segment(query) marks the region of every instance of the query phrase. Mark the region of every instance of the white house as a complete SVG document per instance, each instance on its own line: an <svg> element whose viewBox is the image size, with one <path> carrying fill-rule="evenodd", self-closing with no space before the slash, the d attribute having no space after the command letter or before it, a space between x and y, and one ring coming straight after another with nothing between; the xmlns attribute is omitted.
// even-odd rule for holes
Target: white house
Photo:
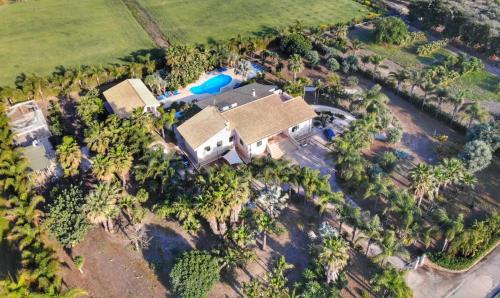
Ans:
<svg viewBox="0 0 500 298"><path fill-rule="evenodd" d="M122 118L126 118L130 116L134 110L138 108L143 109L144 112L150 112L157 115L157 108L161 105L155 97L140 79L128 79L104 91L103 94L113 112Z"/></svg>
<svg viewBox="0 0 500 298"><path fill-rule="evenodd" d="M179 144L189 156L192 161L198 166L205 164L218 158L234 149L243 161L250 161L253 157L268 154L277 159L283 155L283 148L296 145L295 138L302 136L310 132L312 128L312 120L316 115L314 109L307 104L302 97L292 97L278 90L270 89L268 85L252 84L203 101L205 108L177 128L177 133ZM207 101L214 105L206 105ZM267 88L266 93L262 90ZM231 100L231 96L235 97Z"/></svg>

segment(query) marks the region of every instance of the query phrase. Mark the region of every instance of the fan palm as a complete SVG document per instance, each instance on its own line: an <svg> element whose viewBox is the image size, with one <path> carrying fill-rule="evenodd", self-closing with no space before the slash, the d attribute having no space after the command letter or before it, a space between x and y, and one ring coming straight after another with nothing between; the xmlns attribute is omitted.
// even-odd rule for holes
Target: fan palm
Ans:
<svg viewBox="0 0 500 298"><path fill-rule="evenodd" d="M99 184L94 188L86 198L86 203L83 208L88 217L90 222L97 224L101 224L108 233L112 231L114 217L115 218L119 214L118 201L122 194L122 192L118 184L113 182L108 182Z"/></svg>
<svg viewBox="0 0 500 298"><path fill-rule="evenodd" d="M79 147L74 138L70 136L64 136L61 144L57 148L57 157L60 164L63 169L66 176L72 176L78 174L78 168L80 164L82 155Z"/></svg>
<svg viewBox="0 0 500 298"><path fill-rule="evenodd" d="M289 66L288 64L289 69L293 74L294 81L296 80L296 76L298 72L302 71L304 68L304 66L301 55L295 54L293 55L292 55L289 61Z"/></svg>
<svg viewBox="0 0 500 298"><path fill-rule="evenodd" d="M348 245L342 238L330 237L325 239L324 239L319 252L318 258L319 262L323 265L326 271L327 283L333 282L337 279L339 271L343 269L348 263L349 258L348 249Z"/></svg>
<svg viewBox="0 0 500 298"><path fill-rule="evenodd" d="M441 107L443 102L444 102L448 99L449 93L447 89L442 88L438 88L438 89L432 92L434 96L433 99L437 101L437 108L435 114L436 116L439 110L440 111L441 111Z"/></svg>
<svg viewBox="0 0 500 298"><path fill-rule="evenodd" d="M402 91L401 88L401 86L409 80L410 76L410 74L404 69L402 69L395 72L390 72L389 77L390 78L394 79L397 83L397 89L400 93Z"/></svg>
<svg viewBox="0 0 500 298"><path fill-rule="evenodd" d="M449 96L449 102L453 105L453 109L451 119L450 121L453 122L455 119L461 107L464 103L466 94L464 91L459 91L451 96L450 98Z"/></svg>
<svg viewBox="0 0 500 298"><path fill-rule="evenodd" d="M113 170L122 180L123 187L125 188L126 184L126 176L130 169L132 165L133 157L130 151L126 149L124 145L118 145L110 150L110 156L109 154L110 163L114 165Z"/></svg>
<svg viewBox="0 0 500 298"><path fill-rule="evenodd" d="M375 275L371 282L373 286L373 290L381 296L378 297L410 298L413 297L412 289L407 286L405 279L405 273L397 270L393 266L383 270L382 272Z"/></svg>
<svg viewBox="0 0 500 298"><path fill-rule="evenodd" d="M422 103L421 108L422 110L424 107L429 93L433 92L435 89L435 85L430 82L429 82L426 80L425 79L421 85L419 85L422 90L424 91L424 95L422 99Z"/></svg>
<svg viewBox="0 0 500 298"><path fill-rule="evenodd" d="M383 265L386 263L387 259L397 254L401 254L406 255L408 254L404 248L402 244L397 238L395 232L391 230L386 230L382 240L380 243L381 253L374 258L375 262L379 262Z"/></svg>
<svg viewBox="0 0 500 298"><path fill-rule="evenodd" d="M420 163L414 168L410 171L409 178L411 183L411 187L414 189L416 197L418 198L418 205L419 207L424 196L430 195L435 185L435 180L433 174L432 168L425 163Z"/></svg>
<svg viewBox="0 0 500 298"><path fill-rule="evenodd" d="M365 235L360 237L358 240L362 239L366 239L368 240L367 247L365 253L366 256L368 256L369 250L374 240L380 239L382 228L379 216L376 214L368 221L363 229Z"/></svg>
<svg viewBox="0 0 500 298"><path fill-rule="evenodd" d="M480 123L484 122L490 119L491 116L488 110L482 108L478 102L472 102L474 103L470 103L463 105L460 109L462 116L463 119L466 120L468 119L468 123L467 128L470 128L474 120Z"/></svg>
<svg viewBox="0 0 500 298"><path fill-rule="evenodd" d="M445 238L443 243L442 250L443 252L447 249L449 242L453 240L456 236L458 234L463 231L464 227L464 218L463 214L460 214L454 219L449 216L444 209L438 209L436 212L436 216L440 224L440 228L442 229Z"/></svg>

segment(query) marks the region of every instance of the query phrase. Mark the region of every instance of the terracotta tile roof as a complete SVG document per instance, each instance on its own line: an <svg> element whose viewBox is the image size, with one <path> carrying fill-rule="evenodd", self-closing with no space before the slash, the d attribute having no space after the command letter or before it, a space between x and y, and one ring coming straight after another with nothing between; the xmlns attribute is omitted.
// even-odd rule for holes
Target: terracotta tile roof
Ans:
<svg viewBox="0 0 500 298"><path fill-rule="evenodd" d="M279 94L274 94L230 110L222 112L222 116L229 121L231 129L235 129L246 144L251 144L262 139L279 133L300 123L316 117L314 109L306 103L302 97L288 99Z"/></svg>
<svg viewBox="0 0 500 298"><path fill-rule="evenodd" d="M158 107L161 105L140 79L128 79L118 84L103 92L104 96L111 107L116 114L121 117L129 117L136 108L142 108L146 106L151 107Z"/></svg>
<svg viewBox="0 0 500 298"><path fill-rule="evenodd" d="M194 149L196 149L211 137L218 133L225 127L227 122L225 118L224 119L217 108L213 106L209 106L198 113L189 119L177 128L177 130L187 143Z"/></svg>

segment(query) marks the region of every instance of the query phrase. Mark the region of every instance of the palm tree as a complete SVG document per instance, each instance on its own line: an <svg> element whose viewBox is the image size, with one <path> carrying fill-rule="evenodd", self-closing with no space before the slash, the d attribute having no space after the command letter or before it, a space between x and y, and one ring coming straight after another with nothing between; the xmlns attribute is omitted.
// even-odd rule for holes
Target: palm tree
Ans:
<svg viewBox="0 0 500 298"><path fill-rule="evenodd" d="M449 216L444 209L438 209L436 213L437 218L440 223L440 227L443 232L445 237L441 251L445 251L447 249L449 242L453 240L457 234L463 231L464 227L464 217L462 213L460 214L454 219Z"/></svg>
<svg viewBox="0 0 500 298"><path fill-rule="evenodd" d="M372 246L373 241L379 239L381 234L380 234L383 229L381 225L380 219L378 215L376 213L365 226L363 230L366 236L363 236L359 239L367 239L368 241L366 250L365 255L368 256L368 254L371 244Z"/></svg>
<svg viewBox="0 0 500 298"><path fill-rule="evenodd" d="M304 65L302 61L302 57L300 55L296 54L295 54L293 55L292 55L289 61L289 65L288 66L290 71L292 71L294 79L294 82L296 79L296 74L304 69Z"/></svg>
<svg viewBox="0 0 500 298"><path fill-rule="evenodd" d="M111 179L111 177L115 170L114 168L114 164L110 162L110 160L107 155L102 154L98 154L91 159L92 167L92 172L95 177L100 180L107 181Z"/></svg>
<svg viewBox="0 0 500 298"><path fill-rule="evenodd" d="M237 66L237 72L241 74L243 78L243 81L246 81L248 73L252 70L252 66L250 62L246 60L240 60Z"/></svg>
<svg viewBox="0 0 500 298"><path fill-rule="evenodd" d="M166 127L170 130L172 127L177 121L176 114L176 110L172 109L168 112L167 113L164 109L160 108L158 111L160 112L160 117L155 117L154 122L155 122L155 126L160 129L161 134L164 139L166 137L164 128Z"/></svg>
<svg viewBox="0 0 500 298"><path fill-rule="evenodd" d="M449 101L453 106L453 110L450 122L452 122L454 121L459 110L464 103L465 98L466 94L465 91L461 90L460 91L454 94L450 97L449 96Z"/></svg>
<svg viewBox="0 0 500 298"><path fill-rule="evenodd" d="M319 195L318 203L319 207L319 211L321 215L322 214L327 210L328 210L330 204L336 204L336 205L345 203L344 202L344 196L343 192L339 191L340 192L324 192ZM337 205L336 207L335 205L334 210L338 209Z"/></svg>
<svg viewBox="0 0 500 298"><path fill-rule="evenodd" d="M110 163L114 165L113 168L114 172L121 178L123 185L124 189L126 185L126 175L129 171L132 165L133 157L130 151L125 148L125 145L121 144L111 149L109 157Z"/></svg>
<svg viewBox="0 0 500 298"><path fill-rule="evenodd" d="M266 250L267 248L267 235L272 232L276 230L276 224L275 219L274 219L266 213L263 212L258 214L256 218L257 229L262 235L262 250Z"/></svg>
<svg viewBox="0 0 500 298"><path fill-rule="evenodd" d="M425 76L420 72L416 70L411 70L409 74L409 78L411 82L411 86L410 93L412 95L414 94L414 90L416 86L420 86L424 84L425 84L426 80Z"/></svg>
<svg viewBox="0 0 500 298"><path fill-rule="evenodd" d="M318 258L319 262L323 265L326 271L327 283L333 282L337 279L339 271L343 269L348 263L349 257L348 250L349 248L346 242L342 238L332 237L324 239L319 252Z"/></svg>
<svg viewBox="0 0 500 298"><path fill-rule="evenodd" d="M391 204L388 210L396 213L398 218L403 219L399 226L398 233L401 238L405 238L407 233L415 221L417 217L421 216L421 212L418 207L414 196L405 191L392 190L390 197Z"/></svg>
<svg viewBox="0 0 500 298"><path fill-rule="evenodd" d="M383 62L385 59L385 57L378 55L375 55L371 56L371 62L374 66L374 70L373 77L374 79L377 73L378 69L378 68Z"/></svg>
<svg viewBox="0 0 500 298"><path fill-rule="evenodd" d="M418 202L417 206L420 206L422 200L425 195L430 195L435 185L435 181L431 167L425 163L420 163L409 172L409 178L411 183L411 187L414 189L416 197L418 198Z"/></svg>
<svg viewBox="0 0 500 298"><path fill-rule="evenodd" d="M462 116L463 119L469 119L469 121L467 127L469 129L474 121L480 122L481 123L486 121L490 119L491 116L489 111L481 107L479 103L478 102L474 102L472 103L464 104L460 109Z"/></svg>
<svg viewBox="0 0 500 298"><path fill-rule="evenodd" d="M351 208L351 213L350 211L346 220L352 227L353 229L351 240L351 243L354 243L356 235L358 230L361 229L364 223L363 219L363 215L360 208L356 207L352 209Z"/></svg>
<svg viewBox="0 0 500 298"><path fill-rule="evenodd" d="M418 86L424 91L424 95L422 99L422 103L421 107L422 111L424 107L427 99L428 94L432 92L435 88L435 85L430 82L426 81L424 81L424 83Z"/></svg>
<svg viewBox="0 0 500 298"><path fill-rule="evenodd" d="M438 103L437 108L435 114L436 116L438 111L441 111L441 107L443 102L448 98L449 94L448 90L443 88L438 88L437 90L433 91L433 95L434 95L433 99L436 100L437 100Z"/></svg>
<svg viewBox="0 0 500 298"><path fill-rule="evenodd" d="M390 192L390 188L392 185L392 183L390 179L386 177L382 177L381 175L378 175L372 183L370 183L364 194L364 199L375 199L374 205L374 209L378 208L377 207L377 204L380 198L387 198Z"/></svg>
<svg viewBox="0 0 500 298"><path fill-rule="evenodd" d="M74 259L74 263L77 268L80 272L82 275L83 273L83 268L85 260L86 259L82 256L76 256Z"/></svg>
<svg viewBox="0 0 500 298"><path fill-rule="evenodd" d="M64 136L61 144L57 148L57 152L56 150L58 161L63 169L66 176L72 176L78 174L78 168L80 164L81 160L81 152L79 147L74 138L70 136Z"/></svg>
<svg viewBox="0 0 500 298"><path fill-rule="evenodd" d="M385 264L388 258L393 256L397 254L402 254L407 255L408 253L404 248L402 244L397 238L395 232L391 230L386 230L386 231L382 240L380 243L380 247L382 251L379 255L375 256L374 260L381 263L383 265Z"/></svg>
<svg viewBox="0 0 500 298"><path fill-rule="evenodd" d="M122 194L122 192L118 184L113 182L97 184L86 198L86 203L83 208L90 222L97 224L101 224L107 232L111 232L114 225L113 221L119 214L118 202Z"/></svg>
<svg viewBox="0 0 500 298"><path fill-rule="evenodd" d="M409 73L405 69L401 69L395 72L390 72L389 77L390 78L394 79L397 83L397 90L400 92L402 92L401 87L405 82L407 82L410 77Z"/></svg>
<svg viewBox="0 0 500 298"><path fill-rule="evenodd" d="M97 153L101 154L105 153L108 149L110 144L110 132L107 127L105 123L99 122L93 122L90 126L85 132L85 142L89 148L91 150Z"/></svg>
<svg viewBox="0 0 500 298"><path fill-rule="evenodd" d="M375 275L371 282L373 289L380 297L409 298L413 297L412 289L407 286L405 279L405 272L399 271L393 267L390 267L383 270L382 272Z"/></svg>
<svg viewBox="0 0 500 298"><path fill-rule="evenodd" d="M352 50L352 54L355 55L358 50L362 49L363 45L363 43L358 39L353 39L351 40L350 49Z"/></svg>

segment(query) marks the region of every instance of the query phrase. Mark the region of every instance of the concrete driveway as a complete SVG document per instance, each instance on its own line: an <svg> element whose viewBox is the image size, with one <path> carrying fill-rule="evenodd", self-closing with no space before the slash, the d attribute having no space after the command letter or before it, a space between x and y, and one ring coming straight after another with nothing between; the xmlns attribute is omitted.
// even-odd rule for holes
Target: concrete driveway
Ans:
<svg viewBox="0 0 500 298"><path fill-rule="evenodd" d="M409 273L407 279L408 284L413 290L415 298L441 297L466 298L474 298L493 297L495 291L500 290L500 248L498 248L485 258L472 269L467 272L458 274L444 272L426 267L422 267Z"/></svg>

